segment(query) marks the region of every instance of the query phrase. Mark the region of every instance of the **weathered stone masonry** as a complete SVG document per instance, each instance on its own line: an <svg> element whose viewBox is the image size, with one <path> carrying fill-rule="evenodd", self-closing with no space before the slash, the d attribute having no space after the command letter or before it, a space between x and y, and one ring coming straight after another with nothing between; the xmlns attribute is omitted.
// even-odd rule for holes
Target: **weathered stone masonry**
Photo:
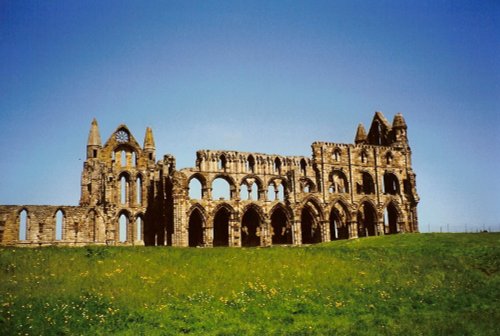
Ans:
<svg viewBox="0 0 500 336"><path fill-rule="evenodd" d="M0 245L32 246L56 244L67 245L100 244L198 246L269 246L279 244L308 244L340 239L418 231L417 205L419 201L406 132L407 126L401 114L397 114L391 125L381 113L376 112L367 134L362 124L358 126L354 144L342 144L323 142L312 143L312 157L273 155L232 151L201 150L196 153L196 165L192 168L176 169L174 156L165 155L162 160L156 161L155 145L151 128L147 128L142 148L125 125L120 125L102 146L97 121L92 122L87 145L87 158L84 164L81 181L81 197L79 206L0 205ZM226 197L214 199L216 184L224 184L229 191Z"/></svg>

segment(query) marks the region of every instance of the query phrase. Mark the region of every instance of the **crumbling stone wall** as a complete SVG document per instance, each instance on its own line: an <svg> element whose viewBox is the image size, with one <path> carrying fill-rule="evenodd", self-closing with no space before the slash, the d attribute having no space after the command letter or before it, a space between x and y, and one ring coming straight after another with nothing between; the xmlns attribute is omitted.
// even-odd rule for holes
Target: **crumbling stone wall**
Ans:
<svg viewBox="0 0 500 336"><path fill-rule="evenodd" d="M87 145L87 156L82 173L80 206L0 206L0 244L5 245L35 245L58 244L73 245L100 244L200 246L268 246L280 244L306 244L376 235L418 231L417 205L419 200L416 190L415 175L411 166L411 152L406 135L407 127L401 114L397 114L391 124L377 111L367 134L362 124L358 126L354 145L323 142L312 143L312 157L274 155L233 151L200 150L196 154L195 167L176 170L174 156L166 155L156 163L153 133L148 127L142 148L125 125L120 125L102 146L97 121L92 122ZM214 199L214 181L225 181L228 191L227 197ZM198 197L194 192L195 186L198 182Z"/></svg>

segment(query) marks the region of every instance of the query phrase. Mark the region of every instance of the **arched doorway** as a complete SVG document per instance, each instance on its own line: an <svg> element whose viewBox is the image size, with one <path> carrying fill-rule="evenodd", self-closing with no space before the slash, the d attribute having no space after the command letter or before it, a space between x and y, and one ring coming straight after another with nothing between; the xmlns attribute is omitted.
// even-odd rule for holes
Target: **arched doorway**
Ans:
<svg viewBox="0 0 500 336"><path fill-rule="evenodd" d="M230 213L225 207L221 207L217 212L214 218L213 229L213 246L229 246L229 225Z"/></svg>
<svg viewBox="0 0 500 336"><path fill-rule="evenodd" d="M375 210L372 205L368 202L364 202L361 206L359 210L357 215L358 227L358 236L361 237L371 236L375 236L377 232L376 225L376 214Z"/></svg>
<svg viewBox="0 0 500 336"><path fill-rule="evenodd" d="M277 207L273 212L271 216L272 240L272 245L283 244L292 244L292 232L285 212L282 207Z"/></svg>
<svg viewBox="0 0 500 336"><path fill-rule="evenodd" d="M349 231L347 223L347 213L343 205L337 202L330 212L330 217L329 221L330 227L330 240L345 239L349 239Z"/></svg>
<svg viewBox="0 0 500 336"><path fill-rule="evenodd" d="M308 206L303 208L301 215L301 224L302 244L312 244L321 242L321 229L317 219L313 212Z"/></svg>
<svg viewBox="0 0 500 336"><path fill-rule="evenodd" d="M261 218L259 214L256 209L252 206L245 212L242 218L241 228L241 232L242 246L247 247L260 246L261 226Z"/></svg>
<svg viewBox="0 0 500 336"><path fill-rule="evenodd" d="M188 243L189 247L195 247L203 245L203 217L199 209L194 209L191 213L189 218L188 231Z"/></svg>
<svg viewBox="0 0 500 336"><path fill-rule="evenodd" d="M399 232L398 223L398 212L395 205L391 202L386 208L384 212L384 221L385 229L387 234L394 234Z"/></svg>

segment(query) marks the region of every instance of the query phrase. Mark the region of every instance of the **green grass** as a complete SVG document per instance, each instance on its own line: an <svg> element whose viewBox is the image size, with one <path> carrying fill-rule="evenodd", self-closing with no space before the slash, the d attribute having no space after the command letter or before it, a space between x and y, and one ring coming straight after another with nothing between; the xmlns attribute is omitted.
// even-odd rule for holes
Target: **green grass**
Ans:
<svg viewBox="0 0 500 336"><path fill-rule="evenodd" d="M413 234L366 238L302 247L188 249L184 248L123 247L45 248L0 248L0 335L169 335L188 334L211 335L498 335L500 319L500 234Z"/></svg>

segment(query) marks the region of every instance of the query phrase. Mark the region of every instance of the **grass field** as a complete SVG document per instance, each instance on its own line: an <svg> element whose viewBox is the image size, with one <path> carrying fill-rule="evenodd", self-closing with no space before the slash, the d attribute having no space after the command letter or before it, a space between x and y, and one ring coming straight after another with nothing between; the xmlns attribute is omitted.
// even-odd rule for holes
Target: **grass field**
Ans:
<svg viewBox="0 0 500 336"><path fill-rule="evenodd" d="M500 233L478 234L413 234L366 238L301 247L187 249L183 248L125 247L43 248L0 248L0 335L169 335L188 334L211 335L498 335L500 331Z"/></svg>

